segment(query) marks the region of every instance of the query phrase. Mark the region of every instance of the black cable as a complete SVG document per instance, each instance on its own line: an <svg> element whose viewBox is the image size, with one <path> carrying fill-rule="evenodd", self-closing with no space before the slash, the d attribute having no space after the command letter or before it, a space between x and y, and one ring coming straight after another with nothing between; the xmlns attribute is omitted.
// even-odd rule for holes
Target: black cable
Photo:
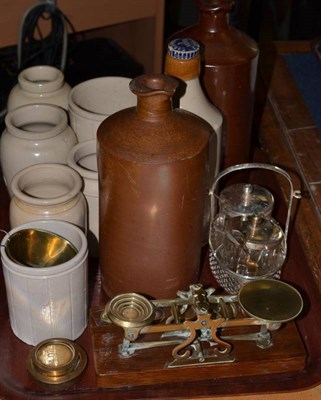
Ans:
<svg viewBox="0 0 321 400"><path fill-rule="evenodd" d="M18 64L17 66L18 72L32 65L50 65L55 66L64 71L67 56L68 40L68 27L75 34L75 30L69 19L56 7L54 3L48 3L44 2L32 6L24 15L21 23L18 47ZM49 29L48 34L44 35L41 28L42 21Z"/></svg>
<svg viewBox="0 0 321 400"><path fill-rule="evenodd" d="M7 99L11 89L17 82L17 78L20 71L30 66L37 65L52 65L64 71L68 55L76 41L75 29L70 21L56 6L56 0L38 0L39 1L29 7L23 15L20 24L17 52L13 49L3 49L0 61L0 100L0 130L4 130L4 118L7 112L6 107ZM41 22L46 22L46 30L47 34L42 33ZM69 36L68 31L74 34Z"/></svg>

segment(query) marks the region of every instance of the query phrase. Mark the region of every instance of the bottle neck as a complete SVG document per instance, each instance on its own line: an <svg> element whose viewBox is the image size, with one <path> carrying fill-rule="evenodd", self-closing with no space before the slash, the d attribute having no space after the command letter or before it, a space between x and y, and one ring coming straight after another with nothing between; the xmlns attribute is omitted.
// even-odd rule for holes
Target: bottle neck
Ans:
<svg viewBox="0 0 321 400"><path fill-rule="evenodd" d="M172 77L161 74L151 74L149 75L142 75L132 80L130 84L130 89L137 97L137 105L136 110L138 118L143 120L153 122L168 118L168 114L172 111L172 97L179 83Z"/></svg>
<svg viewBox="0 0 321 400"><path fill-rule="evenodd" d="M223 8L219 8L212 10L201 10L198 25L202 27L203 30L210 33L216 33L221 32L229 28L229 18L228 9L221 7Z"/></svg>
<svg viewBox="0 0 321 400"><path fill-rule="evenodd" d="M165 62L165 73L172 76L176 77L185 81L189 81L195 79L199 77L200 69L200 57L198 56L188 60L177 59L173 57L166 53Z"/></svg>
<svg viewBox="0 0 321 400"><path fill-rule="evenodd" d="M172 104L171 97L168 97L168 95L159 93L157 94L146 96L137 96L137 107L136 109L138 117L143 120L152 122L155 121L159 121L167 118L168 114L172 111Z"/></svg>

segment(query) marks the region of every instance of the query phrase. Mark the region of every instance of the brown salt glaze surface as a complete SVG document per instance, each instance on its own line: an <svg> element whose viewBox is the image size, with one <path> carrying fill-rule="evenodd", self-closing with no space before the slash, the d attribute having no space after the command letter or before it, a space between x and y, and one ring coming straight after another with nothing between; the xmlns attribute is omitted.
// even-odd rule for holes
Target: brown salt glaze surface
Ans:
<svg viewBox="0 0 321 400"><path fill-rule="evenodd" d="M229 1L219 0L199 0L197 4L200 14L198 23L177 32L168 39L189 37L199 42L202 49L202 68L200 77L205 92L213 104L217 106L224 115L226 127L223 142L223 168L240 163L248 162L250 158L251 146L251 133L258 54L257 44L247 35L228 24L228 13L232 7L233 3Z"/></svg>
<svg viewBox="0 0 321 400"><path fill-rule="evenodd" d="M177 87L176 79L163 75L145 75L132 81L130 88L137 96L137 107L123 110L109 117L103 122L98 131L98 158L100 202L100 262L103 288L109 296L129 292L137 292L151 297L160 298L175 296L177 290L186 290L190 283L198 280L201 251L201 232L202 226L209 136L212 128L206 122L186 111L172 109L171 98Z"/></svg>

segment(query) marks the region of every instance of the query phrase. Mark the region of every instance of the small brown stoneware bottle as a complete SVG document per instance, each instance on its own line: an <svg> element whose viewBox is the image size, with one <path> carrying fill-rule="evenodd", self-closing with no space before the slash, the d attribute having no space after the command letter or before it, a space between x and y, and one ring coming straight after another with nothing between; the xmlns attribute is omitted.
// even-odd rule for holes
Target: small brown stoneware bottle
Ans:
<svg viewBox="0 0 321 400"><path fill-rule="evenodd" d="M135 292L154 298L175 298L177 290L186 290L191 283L198 281L202 241L202 227L209 140L212 129L209 124L192 113L172 108L172 98L178 85L177 79L161 74L141 75L130 82L130 89L137 97L137 106L122 110L108 117L100 126L97 133L98 145L99 207L100 264L103 289L110 298L121 293Z"/></svg>
<svg viewBox="0 0 321 400"><path fill-rule="evenodd" d="M225 117L226 126L223 141L223 169L236 164L249 162L251 145L251 133L258 55L259 53L257 43L244 33L229 25L228 16L234 2L230 0L197 0L196 3L199 10L199 19L197 23L178 32L171 36L169 40L176 38L191 38L201 43L202 55L202 68L200 79L205 92L213 104L219 108Z"/></svg>

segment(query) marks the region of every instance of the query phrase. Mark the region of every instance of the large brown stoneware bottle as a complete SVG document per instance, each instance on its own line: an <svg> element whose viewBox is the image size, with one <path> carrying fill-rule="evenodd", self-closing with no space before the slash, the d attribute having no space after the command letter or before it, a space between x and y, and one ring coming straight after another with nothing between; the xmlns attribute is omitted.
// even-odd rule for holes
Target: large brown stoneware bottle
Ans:
<svg viewBox="0 0 321 400"><path fill-rule="evenodd" d="M196 1L199 11L199 18L198 23L177 32L168 39L178 38L191 38L201 43L202 53L202 69L200 77L203 88L211 102L220 109L224 116L226 125L223 140L223 168L236 164L249 162L251 143L251 134L258 55L259 53L257 43L244 33L229 25L228 18L233 2L229 0L200 0Z"/></svg>
<svg viewBox="0 0 321 400"><path fill-rule="evenodd" d="M131 81L130 89L137 97L137 106L122 110L108 117L100 126L97 133L98 143L99 206L100 265L103 287L109 298L121 293L135 292L154 298L166 298L175 297L178 290L186 290L190 284L198 281L202 241L202 226L209 140L212 129L208 123L190 112L172 108L172 97L178 85L177 79L161 74L140 76Z"/></svg>

